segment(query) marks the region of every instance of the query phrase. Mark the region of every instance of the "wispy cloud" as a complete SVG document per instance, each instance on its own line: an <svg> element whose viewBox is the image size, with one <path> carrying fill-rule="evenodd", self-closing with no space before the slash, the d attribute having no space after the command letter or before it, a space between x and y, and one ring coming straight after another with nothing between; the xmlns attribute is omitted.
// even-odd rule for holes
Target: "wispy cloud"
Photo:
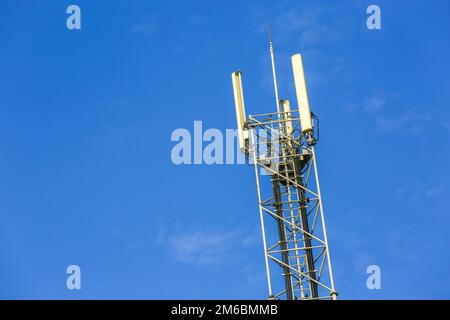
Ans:
<svg viewBox="0 0 450 320"><path fill-rule="evenodd" d="M168 244L176 259L181 262L202 265L216 264L222 262L225 257L229 252L231 245L234 236L232 232L217 232L213 233L211 232L198 231L188 234L179 234L170 236L168 240Z"/></svg>
<svg viewBox="0 0 450 320"><path fill-rule="evenodd" d="M320 5L300 5L295 7L281 7L272 14L268 11L259 11L256 22L258 32L266 33L270 22L270 26L277 38L277 42L282 43L295 41L299 41L299 45L303 48L321 43L328 43L340 40L344 36L343 27L339 28L335 19L329 19L328 15L334 13L335 9L331 6L324 7Z"/></svg>
<svg viewBox="0 0 450 320"><path fill-rule="evenodd" d="M114 240L115 241L122 243L127 246L130 251L133 251L141 249L145 244L143 238L144 237L141 237L136 234L136 230L130 231L118 226L113 226L107 231Z"/></svg>
<svg viewBox="0 0 450 320"><path fill-rule="evenodd" d="M198 27L203 25L206 21L206 17L203 16L199 14L191 14L188 18L188 22L193 25Z"/></svg>
<svg viewBox="0 0 450 320"><path fill-rule="evenodd" d="M439 124L445 128L444 122L437 122L428 111L424 111L423 108L413 108L415 107L402 108L403 104L401 95L388 93L383 89L376 89L373 93L362 99L362 101L355 101L348 103L345 109L348 112L360 112L372 118L376 126L381 132L388 133L394 133L398 132L404 134L413 134L413 135L426 133L433 126Z"/></svg>
<svg viewBox="0 0 450 320"><path fill-rule="evenodd" d="M427 184L421 181L412 181L399 186L395 189L394 194L395 197L400 200L405 200L410 202L415 203L423 202L423 200L429 200L434 199L438 197L444 193L446 188L443 184Z"/></svg>
<svg viewBox="0 0 450 320"><path fill-rule="evenodd" d="M157 33L158 29L158 24L156 18L152 16L148 16L144 18L143 18L135 24L133 25L131 29L131 33L137 35L142 35L148 37L154 36Z"/></svg>
<svg viewBox="0 0 450 320"><path fill-rule="evenodd" d="M434 122L432 118L428 113L422 112L418 110L408 110L408 111L395 114L383 114L376 117L376 123L379 128L383 131L388 133L401 131L405 133L412 134L421 134L426 132Z"/></svg>
<svg viewBox="0 0 450 320"><path fill-rule="evenodd" d="M209 228L202 229L198 228L193 230L185 227L185 228L175 231L172 230L170 234L164 230L160 230L158 240L159 244L167 246L172 257L178 261L184 263L199 266L205 266L216 265L230 259L230 258L245 255L242 248L256 245L256 235L249 235L237 230L212 230Z"/></svg>
<svg viewBox="0 0 450 320"><path fill-rule="evenodd" d="M380 110L385 104L386 100L385 95L384 93L380 93L380 94L369 97L364 103L364 110L367 112L376 112Z"/></svg>
<svg viewBox="0 0 450 320"><path fill-rule="evenodd" d="M446 130L446 131L450 132L450 120L441 120L438 122L439 126L440 126Z"/></svg>
<svg viewBox="0 0 450 320"><path fill-rule="evenodd" d="M279 7L271 11L260 9L255 16L254 21L256 32L263 34L267 33L270 24L274 42L277 66L277 79L281 94L293 95L292 72L290 65L290 56L299 51L303 56L307 81L309 86L314 87L325 84L332 78L337 78L341 81L346 81L354 78L354 73L347 60L336 54L336 50L326 50L343 40L346 35L346 26L340 23L335 17L336 7L332 5L324 7L320 5L300 5L293 7ZM261 64L264 69L262 80L264 88L269 92L273 91L272 74L268 60L268 53L261 58ZM296 48L294 52L290 48L288 53L284 51L287 46Z"/></svg>

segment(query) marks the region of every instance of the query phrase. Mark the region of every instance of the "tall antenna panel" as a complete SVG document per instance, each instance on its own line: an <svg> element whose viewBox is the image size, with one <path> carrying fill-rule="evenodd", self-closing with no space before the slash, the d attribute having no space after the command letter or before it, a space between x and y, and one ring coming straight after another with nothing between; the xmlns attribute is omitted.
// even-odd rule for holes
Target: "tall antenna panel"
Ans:
<svg viewBox="0 0 450 320"><path fill-rule="evenodd" d="M239 70L231 74L233 86L236 114L238 134L239 147L241 151L245 150L246 143L245 142L247 135L244 129L244 124L246 120L245 106L244 101L242 83L242 74Z"/></svg>
<svg viewBox="0 0 450 320"><path fill-rule="evenodd" d="M301 54L296 54L291 57L295 86L297 98L301 124L302 131L303 133L312 131L312 123L311 114L305 80L302 58Z"/></svg>
<svg viewBox="0 0 450 320"><path fill-rule="evenodd" d="M292 133L293 133L293 129L291 111L290 104L289 100L280 100L280 103L282 107L283 115L283 119L285 120L285 124L286 134L289 138Z"/></svg>

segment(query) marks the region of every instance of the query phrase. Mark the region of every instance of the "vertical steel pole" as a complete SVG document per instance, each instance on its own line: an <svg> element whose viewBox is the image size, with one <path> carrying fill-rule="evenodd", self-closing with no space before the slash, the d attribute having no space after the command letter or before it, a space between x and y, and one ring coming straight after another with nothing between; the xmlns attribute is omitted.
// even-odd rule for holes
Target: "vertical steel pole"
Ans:
<svg viewBox="0 0 450 320"><path fill-rule="evenodd" d="M329 273L330 280L332 292L330 293L333 300L337 300L337 294L335 290L334 284L334 280L331 263L331 258L329 250L329 246L327 236L326 226L325 222L323 206L322 202L322 198L320 189L318 172L316 159L315 150L314 146L311 146L314 168L315 172L315 176L317 191L319 198L320 211L322 222L323 233L324 241L326 245L326 250L327 258Z"/></svg>
<svg viewBox="0 0 450 320"><path fill-rule="evenodd" d="M267 244L265 230L264 219L262 205L262 201L260 187L259 176L258 172L257 153L256 147L257 143L255 136L254 129L250 129L251 145L253 153L253 157L255 174L256 180L258 200L260 217L261 226L263 242L265 262L266 268L266 274L267 278L269 295L269 300L273 296L270 273L267 250Z"/></svg>

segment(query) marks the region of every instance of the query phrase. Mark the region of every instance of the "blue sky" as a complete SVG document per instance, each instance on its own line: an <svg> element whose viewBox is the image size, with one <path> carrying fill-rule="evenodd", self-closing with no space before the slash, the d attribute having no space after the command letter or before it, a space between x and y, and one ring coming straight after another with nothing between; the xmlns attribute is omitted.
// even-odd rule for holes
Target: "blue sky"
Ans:
<svg viewBox="0 0 450 320"><path fill-rule="evenodd" d="M449 214L450 102L450 4L446 1L309 1L213 2L77 1L1 1L0 11L0 298L89 298L266 298L267 292L253 169L242 165L174 165L170 159L172 131L180 127L192 130L194 120L203 120L203 128L235 128L235 118L230 73L237 69L243 70L247 113L274 112L266 27L271 22L275 46L281 97L294 98L289 62L290 54L303 53L311 106L321 119L321 140L317 150L336 287L342 299L450 298ZM366 7L373 2L382 8L382 30L371 31L366 28ZM74 3L81 7L82 30L70 32L66 27L66 7ZM374 263L382 267L382 290L366 289L366 267ZM78 264L82 271L82 290L66 290L66 266Z"/></svg>

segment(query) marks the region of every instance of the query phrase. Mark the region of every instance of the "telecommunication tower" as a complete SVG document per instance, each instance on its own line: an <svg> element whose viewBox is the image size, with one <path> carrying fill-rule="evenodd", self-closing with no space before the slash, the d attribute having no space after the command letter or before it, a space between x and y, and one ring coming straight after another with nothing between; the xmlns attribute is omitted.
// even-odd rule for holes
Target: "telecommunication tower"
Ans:
<svg viewBox="0 0 450 320"><path fill-rule="evenodd" d="M254 164L267 279L269 299L305 300L336 299L338 294L335 289L318 175L315 147L319 140L318 117L310 111L302 60L302 55L294 54L291 59L298 108L292 107L288 99L279 99L273 45L270 38L270 51L277 112L246 115L242 83L242 73L238 71L232 73L232 79L236 111L239 147Z"/></svg>

